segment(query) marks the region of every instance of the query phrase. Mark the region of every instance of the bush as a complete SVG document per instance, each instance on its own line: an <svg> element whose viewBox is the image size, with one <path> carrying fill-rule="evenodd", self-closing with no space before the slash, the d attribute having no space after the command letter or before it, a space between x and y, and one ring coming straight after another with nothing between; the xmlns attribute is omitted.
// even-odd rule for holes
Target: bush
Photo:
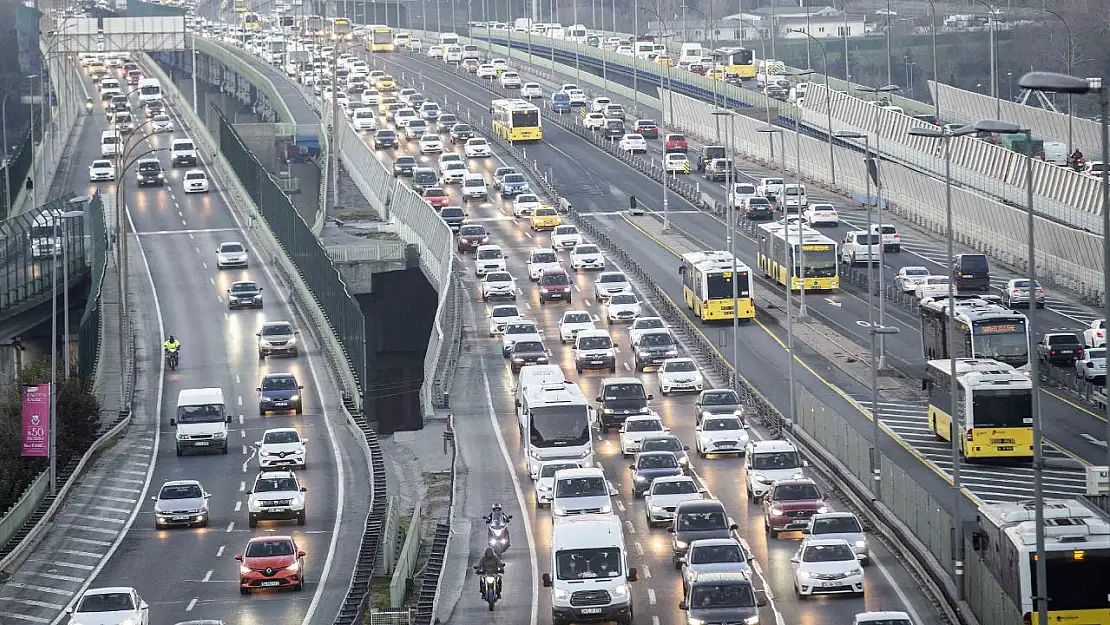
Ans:
<svg viewBox="0 0 1110 625"><path fill-rule="evenodd" d="M43 471L49 468L48 458L25 458L21 456L22 422L21 388L23 384L35 384L50 381L50 361L46 359L23 366L19 376L0 391L0 477L0 516L16 502L27 486ZM57 466L59 471L72 459L79 458L95 439L100 423L100 406L98 397L85 391L85 381L73 375L67 382L60 370L57 376L57 424L56 441L58 448Z"/></svg>

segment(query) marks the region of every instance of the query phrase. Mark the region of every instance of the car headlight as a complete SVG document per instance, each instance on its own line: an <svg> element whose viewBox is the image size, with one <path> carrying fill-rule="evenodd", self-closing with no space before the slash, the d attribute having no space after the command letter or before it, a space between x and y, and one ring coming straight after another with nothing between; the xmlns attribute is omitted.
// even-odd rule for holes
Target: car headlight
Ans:
<svg viewBox="0 0 1110 625"><path fill-rule="evenodd" d="M680 465L685 465L683 466L689 465L689 457L687 456L683 456L677 459Z"/></svg>
<svg viewBox="0 0 1110 625"><path fill-rule="evenodd" d="M614 410L610 408L604 408L602 412L605 414L613 414L614 412Z"/></svg>
<svg viewBox="0 0 1110 625"><path fill-rule="evenodd" d="M685 549L688 547L688 543L685 541L679 540L675 540L675 546L679 549Z"/></svg>
<svg viewBox="0 0 1110 625"><path fill-rule="evenodd" d="M666 356L669 357L677 357L678 353L679 352L675 349L671 349L666 352Z"/></svg>
<svg viewBox="0 0 1110 625"><path fill-rule="evenodd" d="M268 403L273 401L273 398L272 398L268 396L263 396L261 399L263 403Z"/></svg>
<svg viewBox="0 0 1110 625"><path fill-rule="evenodd" d="M775 516L779 516L783 514L783 510L781 507L773 506L769 509L770 514Z"/></svg>
<svg viewBox="0 0 1110 625"><path fill-rule="evenodd" d="M628 588L626 584L622 584L617 586L612 589L612 594L616 596L620 596L622 597L627 596L628 592Z"/></svg>
<svg viewBox="0 0 1110 625"><path fill-rule="evenodd" d="M295 572L299 571L299 563L295 562L292 563L285 569L291 572Z"/></svg>
<svg viewBox="0 0 1110 625"><path fill-rule="evenodd" d="M860 549L866 548L867 544L865 540L860 540L856 541L855 546Z"/></svg>
<svg viewBox="0 0 1110 625"><path fill-rule="evenodd" d="M818 508L817 513L819 514L823 514L829 512L829 508L826 506L822 506Z"/></svg>
<svg viewBox="0 0 1110 625"><path fill-rule="evenodd" d="M808 571L799 569L798 573L799 577L804 578L802 579L807 579L811 577L810 573Z"/></svg>
<svg viewBox="0 0 1110 625"><path fill-rule="evenodd" d="M646 477L638 474L637 474L633 476L635 481L638 482L644 482L648 479Z"/></svg>
<svg viewBox="0 0 1110 625"><path fill-rule="evenodd" d="M567 513L566 509L562 507L558 507L553 510L553 514L557 516L565 516L568 514Z"/></svg>
<svg viewBox="0 0 1110 625"><path fill-rule="evenodd" d="M744 625L758 625L759 619L759 615L748 617L744 619Z"/></svg>
<svg viewBox="0 0 1110 625"><path fill-rule="evenodd" d="M649 352L643 351L638 351L638 356L642 358L646 358L650 356Z"/></svg>
<svg viewBox="0 0 1110 625"><path fill-rule="evenodd" d="M651 412L650 408L646 406L639 409L640 414L650 414Z"/></svg>
<svg viewBox="0 0 1110 625"><path fill-rule="evenodd" d="M223 439L227 437L227 432L228 431L224 430L223 431L219 431L213 434L213 438L219 439Z"/></svg>
<svg viewBox="0 0 1110 625"><path fill-rule="evenodd" d="M687 625L705 625L706 621L699 619L693 617L687 616Z"/></svg>
<svg viewBox="0 0 1110 625"><path fill-rule="evenodd" d="M294 401L292 402L300 401L300 399L299 395L293 395L289 397L289 401Z"/></svg>
<svg viewBox="0 0 1110 625"><path fill-rule="evenodd" d="M524 360L522 357L515 357L511 361L521 363L525 361Z"/></svg>
<svg viewBox="0 0 1110 625"><path fill-rule="evenodd" d="M854 568L856 569L849 570L846 574L848 576L858 576L863 574L863 573L862 569L858 568Z"/></svg>
<svg viewBox="0 0 1110 625"><path fill-rule="evenodd" d="M555 588L552 592L553 598L560 600L565 600L568 596L568 591L559 588Z"/></svg>
<svg viewBox="0 0 1110 625"><path fill-rule="evenodd" d="M612 513L612 509L611 505L604 505L606 506L602 506L600 510L600 514L608 514Z"/></svg>
<svg viewBox="0 0 1110 625"><path fill-rule="evenodd" d="M651 504L650 506L649 504L649 509L653 512L662 512L666 509L664 507Z"/></svg>
<svg viewBox="0 0 1110 625"><path fill-rule="evenodd" d="M240 568L240 573L244 575L250 573L251 569L245 565L241 565Z"/></svg>

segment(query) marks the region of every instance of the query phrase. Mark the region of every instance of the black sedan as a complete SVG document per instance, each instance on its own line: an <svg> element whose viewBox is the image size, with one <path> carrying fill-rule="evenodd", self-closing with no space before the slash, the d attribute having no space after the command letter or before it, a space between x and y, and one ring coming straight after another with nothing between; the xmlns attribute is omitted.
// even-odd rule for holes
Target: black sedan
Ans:
<svg viewBox="0 0 1110 625"><path fill-rule="evenodd" d="M449 133L450 139L453 144L459 144L464 143L469 139L475 136L473 128L468 124L460 123L456 123L451 129Z"/></svg>
<svg viewBox="0 0 1110 625"><path fill-rule="evenodd" d="M402 176L412 176L414 171L418 165L417 159L412 156L399 156L394 160L393 167L393 174L395 177Z"/></svg>
<svg viewBox="0 0 1110 625"><path fill-rule="evenodd" d="M230 287L227 291L227 300L228 308L233 310L242 308L253 309L263 309L262 287L255 282L251 281L237 281L232 283Z"/></svg>
<svg viewBox="0 0 1110 625"><path fill-rule="evenodd" d="M633 494L635 498L640 498L651 486L654 479L661 477L683 475L683 470L674 454L666 451L650 451L637 454L635 461L631 465Z"/></svg>

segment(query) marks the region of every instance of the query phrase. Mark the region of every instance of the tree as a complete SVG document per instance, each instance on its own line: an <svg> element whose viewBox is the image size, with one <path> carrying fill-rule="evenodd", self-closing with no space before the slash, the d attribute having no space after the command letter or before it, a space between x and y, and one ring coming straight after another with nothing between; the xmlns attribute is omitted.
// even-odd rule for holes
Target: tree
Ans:
<svg viewBox="0 0 1110 625"><path fill-rule="evenodd" d="M47 458L25 458L21 456L22 430L22 406L21 389L23 384L37 384L50 381L50 363L47 359L33 362L21 369L19 376L0 393L0 477L0 514L16 502L24 490L48 465ZM100 424L100 404L98 398L85 390L85 381L75 375L67 381L59 371L56 392L57 409L56 440L58 448L57 466L59 470L72 460L83 455L95 438Z"/></svg>

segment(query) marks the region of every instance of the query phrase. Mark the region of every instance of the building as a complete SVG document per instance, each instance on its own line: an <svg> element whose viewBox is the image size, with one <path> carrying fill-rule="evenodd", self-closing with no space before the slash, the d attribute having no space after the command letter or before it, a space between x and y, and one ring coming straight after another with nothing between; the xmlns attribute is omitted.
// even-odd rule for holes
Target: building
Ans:
<svg viewBox="0 0 1110 625"><path fill-rule="evenodd" d="M711 21L678 18L672 22L652 21L649 25L649 34L673 36L684 41L757 41L761 37L769 38L773 27L776 39L806 38L804 34L790 31L798 30L808 32L817 38L842 38L846 35L850 38L865 36L865 16L861 14L847 14L831 7L804 9L780 7L773 10L769 8L757 9Z"/></svg>

